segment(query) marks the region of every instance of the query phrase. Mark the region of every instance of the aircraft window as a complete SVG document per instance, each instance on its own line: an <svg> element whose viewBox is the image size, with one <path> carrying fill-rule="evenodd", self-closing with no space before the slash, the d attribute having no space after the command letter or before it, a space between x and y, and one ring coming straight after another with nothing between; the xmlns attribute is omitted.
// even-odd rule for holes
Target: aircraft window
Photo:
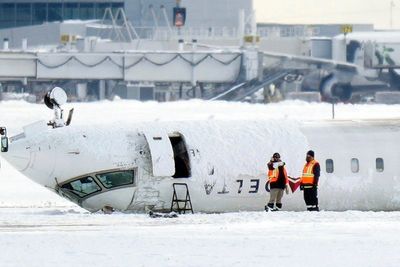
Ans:
<svg viewBox="0 0 400 267"><path fill-rule="evenodd" d="M100 181L103 186L107 188L112 188L126 185L133 184L134 182L134 171L130 170L128 171L120 171L112 172L108 173L98 174L96 176Z"/></svg>
<svg viewBox="0 0 400 267"><path fill-rule="evenodd" d="M101 191L101 189L99 186L92 177L84 177L66 184L62 185L62 188L80 197L84 197L99 191Z"/></svg>
<svg viewBox="0 0 400 267"><path fill-rule="evenodd" d="M384 170L384 160L381 158L376 158L376 168L377 172L383 172Z"/></svg>
<svg viewBox="0 0 400 267"><path fill-rule="evenodd" d="M332 159L327 159L326 162L326 172L329 173L333 173L334 171L334 163Z"/></svg>
<svg viewBox="0 0 400 267"><path fill-rule="evenodd" d="M359 160L356 158L352 158L351 161L351 171L354 173L358 173L359 171Z"/></svg>

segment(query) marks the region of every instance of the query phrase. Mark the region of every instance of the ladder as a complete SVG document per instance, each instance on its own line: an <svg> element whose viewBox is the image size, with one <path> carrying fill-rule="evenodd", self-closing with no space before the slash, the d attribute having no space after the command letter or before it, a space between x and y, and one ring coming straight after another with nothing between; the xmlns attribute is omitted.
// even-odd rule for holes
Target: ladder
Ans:
<svg viewBox="0 0 400 267"><path fill-rule="evenodd" d="M179 213L180 215L182 212L186 215L186 211L191 211L192 215L194 213L193 210L190 196L188 187L186 183L173 183L173 196L171 204L171 212L175 211ZM175 190L179 187L185 187L186 191L184 199L179 199L178 197L177 190ZM184 203L183 208L181 204L179 203Z"/></svg>

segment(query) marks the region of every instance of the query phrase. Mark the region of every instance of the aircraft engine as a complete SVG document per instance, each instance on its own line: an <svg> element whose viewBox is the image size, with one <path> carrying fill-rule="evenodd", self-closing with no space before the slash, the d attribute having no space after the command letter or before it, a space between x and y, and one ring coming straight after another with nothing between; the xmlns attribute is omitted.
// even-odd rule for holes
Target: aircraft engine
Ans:
<svg viewBox="0 0 400 267"><path fill-rule="evenodd" d="M320 90L322 98L326 101L340 101L344 102L349 101L352 95L352 87L350 83L343 83L339 82L337 78L333 75L330 75L324 79L323 80L320 85Z"/></svg>

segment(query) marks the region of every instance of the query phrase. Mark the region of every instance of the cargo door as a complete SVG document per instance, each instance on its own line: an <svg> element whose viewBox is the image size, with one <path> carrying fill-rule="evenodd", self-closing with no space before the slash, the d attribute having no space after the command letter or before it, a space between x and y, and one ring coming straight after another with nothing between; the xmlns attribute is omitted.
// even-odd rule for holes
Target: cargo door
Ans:
<svg viewBox="0 0 400 267"><path fill-rule="evenodd" d="M173 176L175 173L175 169L174 154L170 140L166 132L160 131L159 130L155 131L151 129L147 129L143 132L144 134L150 149L152 164L153 175L156 177Z"/></svg>

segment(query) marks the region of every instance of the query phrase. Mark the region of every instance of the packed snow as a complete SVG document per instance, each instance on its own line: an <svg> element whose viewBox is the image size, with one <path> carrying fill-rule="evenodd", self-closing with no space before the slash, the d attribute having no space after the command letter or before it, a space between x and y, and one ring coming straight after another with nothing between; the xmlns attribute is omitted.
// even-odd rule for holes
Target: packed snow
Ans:
<svg viewBox="0 0 400 267"><path fill-rule="evenodd" d="M319 266L397 266L400 259L398 251L400 241L397 237L400 227L400 213L370 213L354 212L336 213L332 212L310 213L300 212L264 213L260 212L250 213L206 214L186 215L171 219L152 219L145 215L115 214L111 215L91 214L73 209L0 209L0 244L1 266L157 266Z"/></svg>
<svg viewBox="0 0 400 267"><path fill-rule="evenodd" d="M298 212L284 212L276 213L254 212L184 215L171 219L153 219L143 214L91 214L62 199L21 175L0 157L0 266L215 266L398 266L400 241L397 235L400 229L400 212L322 212L318 213ZM231 120L262 120L275 119L308 121L330 120L332 106L324 103L306 103L297 101L266 105L256 105L240 103L206 102L196 100L168 103L121 101L90 103L71 103L65 106L64 110L75 108L72 124L79 125L108 122L119 123L145 121ZM0 102L0 126L7 126L10 135L18 134L24 125L40 120L50 120L54 114L43 105L29 104L22 101ZM336 108L336 119L383 119L400 118L400 105L350 105L338 104Z"/></svg>

